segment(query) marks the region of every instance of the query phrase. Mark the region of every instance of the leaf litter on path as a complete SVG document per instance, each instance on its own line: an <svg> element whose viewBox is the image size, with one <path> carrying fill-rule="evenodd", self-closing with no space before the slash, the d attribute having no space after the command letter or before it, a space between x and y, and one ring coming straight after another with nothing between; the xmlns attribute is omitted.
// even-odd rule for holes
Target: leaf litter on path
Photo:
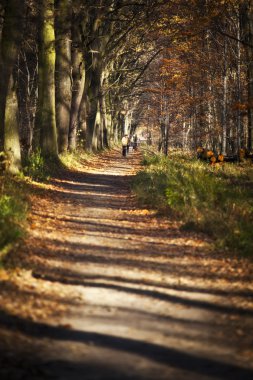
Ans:
<svg viewBox="0 0 253 380"><path fill-rule="evenodd" d="M118 149L100 155L91 163L75 172L68 172L50 181L42 191L32 193L29 235L23 244L8 256L9 271L0 271L1 290L0 335L0 379L141 379L145 380L174 379L200 380L213 379L253 379L253 302L252 264L249 260L231 257L226 253L210 251L209 240L206 236L192 232L181 232L179 223L168 218L156 216L155 211L139 208L130 189L131 178L139 168L140 154L133 153L123 160Z"/></svg>

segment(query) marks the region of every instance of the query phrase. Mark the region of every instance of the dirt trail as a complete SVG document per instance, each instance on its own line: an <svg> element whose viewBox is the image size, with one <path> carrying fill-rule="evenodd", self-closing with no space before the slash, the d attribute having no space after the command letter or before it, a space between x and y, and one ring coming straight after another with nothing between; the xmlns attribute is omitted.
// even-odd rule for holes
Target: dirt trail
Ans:
<svg viewBox="0 0 253 380"><path fill-rule="evenodd" d="M0 379L23 380L50 379L63 380L133 379L148 380L199 380L216 379L245 380L253 378L253 301L252 265L246 260L240 260L209 252L204 236L179 231L177 223L155 217L153 212L136 207L130 192L129 182L138 167L139 157L133 153L126 159L121 158L118 150L105 154L90 167L60 179L54 179L48 188L47 197L42 193L35 196L30 223L30 233L26 243L18 255L21 265L11 283L3 281L2 304L4 297L8 297L10 305L0 312L0 330L3 353L0 371Z"/></svg>

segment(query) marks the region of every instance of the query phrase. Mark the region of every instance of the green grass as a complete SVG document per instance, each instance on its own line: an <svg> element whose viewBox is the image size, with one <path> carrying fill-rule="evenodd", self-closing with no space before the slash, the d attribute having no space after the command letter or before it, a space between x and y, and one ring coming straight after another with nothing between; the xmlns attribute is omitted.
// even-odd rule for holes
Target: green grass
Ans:
<svg viewBox="0 0 253 380"><path fill-rule="evenodd" d="M40 150L36 150L36 151L31 153L25 160L23 164L23 174L33 180L41 182L47 182L51 176L57 174L61 170L65 168L64 164L60 158L56 156L48 157L46 158L42 155Z"/></svg>
<svg viewBox="0 0 253 380"><path fill-rule="evenodd" d="M69 153L63 154L58 157L48 157L46 160L38 149L29 155L23 164L23 172L18 176L14 177L0 172L0 266L2 265L1 260L17 240L25 234L28 204L28 200L27 195L33 191L30 185L35 182L39 185L43 187L50 177L58 174L67 169L72 170L77 170L82 168L84 163L90 160L93 155L82 151L78 151L74 153Z"/></svg>
<svg viewBox="0 0 253 380"><path fill-rule="evenodd" d="M92 153L83 151L85 150L80 149L73 152L69 152L61 154L60 157L61 164L66 168L73 170L83 169L83 165L93 158L92 157L96 154Z"/></svg>
<svg viewBox="0 0 253 380"><path fill-rule="evenodd" d="M47 169L45 160L40 151L38 150L34 152L33 152L28 156L25 159L23 172L25 176L29 177L34 180L40 180L45 181L48 177Z"/></svg>
<svg viewBox="0 0 253 380"><path fill-rule="evenodd" d="M26 217L27 211L27 203L26 199L24 186L21 180L15 179L8 175L0 176L0 186L1 184L0 193L0 260L5 249L16 241L19 237L23 236L24 232L24 225Z"/></svg>
<svg viewBox="0 0 253 380"><path fill-rule="evenodd" d="M195 159L188 155L174 152L167 158L160 155L148 154L144 156L143 161L144 169L138 173L133 183L133 189L141 203L173 217L181 219L184 223L183 229L193 229L207 233L213 238L217 246L245 254L253 254L253 248L253 167L246 164L226 164L222 166L211 166Z"/></svg>
<svg viewBox="0 0 253 380"><path fill-rule="evenodd" d="M23 172L14 177L3 172L0 178L0 266L1 264L1 260L7 251L12 248L16 241L25 234L28 205L28 199L27 195L32 191L30 185L31 181L36 181L44 184L56 171L61 169L63 165L57 157L53 157L45 159L38 150L27 157L23 165Z"/></svg>

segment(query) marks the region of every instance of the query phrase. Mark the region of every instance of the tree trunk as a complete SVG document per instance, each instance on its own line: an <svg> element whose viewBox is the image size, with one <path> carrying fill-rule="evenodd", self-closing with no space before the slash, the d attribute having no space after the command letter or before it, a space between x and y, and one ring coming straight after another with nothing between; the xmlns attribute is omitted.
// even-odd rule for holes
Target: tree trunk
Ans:
<svg viewBox="0 0 253 380"><path fill-rule="evenodd" d="M20 139L22 146L22 152L24 156L29 155L32 151L34 139L34 126L38 96L37 90L38 82L38 66L37 45L34 41L30 41L34 43L27 43L23 45L20 51L18 63L18 95L19 113L20 135ZM27 31L23 38L27 41L30 37L30 33L35 32L34 28Z"/></svg>
<svg viewBox="0 0 253 380"><path fill-rule="evenodd" d="M108 120L107 115L106 98L104 94L105 93L102 93L100 99L101 121L101 126L103 130L102 133L103 138L102 145L103 148L107 148L109 147L108 138Z"/></svg>
<svg viewBox="0 0 253 380"><path fill-rule="evenodd" d="M9 86L7 95L6 100L5 119L4 140L4 150L7 156L7 160L8 164L6 170L12 174L17 174L21 168L21 153L19 135L18 101L17 98L17 84L16 77L14 80L14 75L12 74L9 82Z"/></svg>
<svg viewBox="0 0 253 380"><path fill-rule="evenodd" d="M248 11L248 42L250 46L249 46L247 50L248 54L248 94L249 110L248 114L249 118L248 125L248 137L247 148L252 151L253 145L253 47L252 49L253 41L253 0L249 0Z"/></svg>
<svg viewBox="0 0 253 380"><path fill-rule="evenodd" d="M80 105L78 118L78 122L80 134L79 139L80 137L80 142L82 147L84 148L86 147L87 133L87 109L88 103L86 91L84 89L82 99Z"/></svg>
<svg viewBox="0 0 253 380"><path fill-rule="evenodd" d="M40 130L40 145L43 156L57 156L58 152L57 143L56 120L55 111L55 44L54 21L54 0L41 0L41 23L40 32L41 30L39 45L39 64L38 109L36 121L37 128Z"/></svg>
<svg viewBox="0 0 253 380"><path fill-rule="evenodd" d="M85 104L86 124L86 136L85 147L87 151L91 152L92 150L92 144L93 128L94 124L92 121L93 117L92 112L92 105L90 97L91 96L90 89L90 74L88 79L87 77L87 72L86 74L86 81L85 85L84 94L86 94L85 99Z"/></svg>
<svg viewBox="0 0 253 380"><path fill-rule="evenodd" d="M245 0L241 6L240 10L242 30L242 38L246 43L246 52L248 64L247 66L248 86L248 120L247 147L250 151L253 146L253 47L252 49L253 43L253 0Z"/></svg>
<svg viewBox="0 0 253 380"><path fill-rule="evenodd" d="M237 151L239 155L239 149L242 147L243 143L243 130L241 114L240 106L241 102L241 41L240 43L241 38L241 34L240 17L238 12L237 31L237 40L238 38L237 45L236 59L237 63L237 100L238 104L237 117L237 129L236 133L237 141Z"/></svg>
<svg viewBox="0 0 253 380"><path fill-rule="evenodd" d="M1 45L0 72L0 85L1 89L0 94L0 130L1 150L4 149L8 157L9 164L8 167L9 171L13 173L17 173L21 166L21 156L19 138L18 111L15 76L15 72L14 68L17 60L20 42L21 43L23 28L24 1L10 0L6 2L5 13L5 18L2 33Z"/></svg>
<svg viewBox="0 0 253 380"><path fill-rule="evenodd" d="M225 36L224 55L224 62L223 81L223 100L222 119L222 154L226 156L227 150L227 99L228 87L227 83L228 81L227 64L227 43L226 38Z"/></svg>
<svg viewBox="0 0 253 380"><path fill-rule="evenodd" d="M73 152L76 148L77 142L77 135L78 119L79 111L84 89L85 81L85 75L84 58L83 53L81 49L81 37L79 32L78 25L74 20L72 27L72 81L72 91L71 110L70 114L69 135L68 149Z"/></svg>
<svg viewBox="0 0 253 380"><path fill-rule="evenodd" d="M87 146L88 150L97 151L98 147L98 141L100 126L100 104L99 100L100 86L100 76L98 70L90 70L88 74L89 75L88 86L88 98L87 129Z"/></svg>
<svg viewBox="0 0 253 380"><path fill-rule="evenodd" d="M60 153L68 151L68 142L70 119L71 95L71 6L72 0L61 0L58 5L56 21L56 120L58 135L58 148Z"/></svg>
<svg viewBox="0 0 253 380"><path fill-rule="evenodd" d="M1 1L0 4L0 46L1 44L2 34L4 19L4 5L5 1ZM0 53L1 55L1 51L0 49Z"/></svg>
<svg viewBox="0 0 253 380"><path fill-rule="evenodd" d="M109 85L108 80L109 76L109 72L108 69L104 69L101 78L101 94L100 99L101 119L103 131L103 140L102 142L103 148L108 148L110 144L111 124L111 116L108 110L110 108L109 104L110 100L109 95L107 91Z"/></svg>

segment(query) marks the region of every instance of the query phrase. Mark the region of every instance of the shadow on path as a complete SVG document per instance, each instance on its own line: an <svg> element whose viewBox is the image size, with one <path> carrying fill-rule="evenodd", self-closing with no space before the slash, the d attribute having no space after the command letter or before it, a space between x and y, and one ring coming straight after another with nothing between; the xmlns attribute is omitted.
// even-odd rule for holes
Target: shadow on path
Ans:
<svg viewBox="0 0 253 380"><path fill-rule="evenodd" d="M104 347L119 351L131 353L165 365L193 372L197 374L207 374L215 378L227 380L252 380L253 374L252 370L242 368L237 366L198 356L175 349L164 347L160 345L148 343L147 342L92 332L79 331L75 330L73 331L62 327L50 326L46 324L29 321L23 319L15 316L8 315L2 311L0 313L0 325L6 328L14 329L28 336L42 339L46 338L63 341L79 342L85 344L91 344L100 347Z"/></svg>
<svg viewBox="0 0 253 380"><path fill-rule="evenodd" d="M119 379L160 380L157 374L161 373L161 379L172 380L253 380L253 372L248 359L237 354L242 346L246 352L251 342L245 333L253 316L253 312L249 302L253 296L252 288L246 286L250 279L245 275L239 276L232 266L230 271L223 270L224 263L222 255L208 255L201 246L194 245L199 238L190 233L182 233L173 223L165 222L143 209L136 207L130 195L129 182L133 179L132 171L124 167L125 161L116 156L112 159L105 156L104 169L98 167L98 173L70 173L64 178L56 178L51 182L45 201L45 194L38 194L39 201L33 206L33 219L35 227L31 229L31 235L19 256L19 266L29 272L32 285L30 289L23 292L23 297L41 300L48 297L48 302L57 302L57 297L43 294L43 288L59 290L59 304L67 303L70 310L68 317L69 326L57 325L54 318L29 320L12 312L0 308L0 330L30 339L30 347L44 345L48 357L44 359L43 355L34 351L19 366L34 362L27 374L23 374L22 380L52 379L61 380ZM145 361L146 370L156 367L156 375L148 377L142 367L129 371L132 362L137 363L139 359ZM66 359L60 350L53 358L50 349L63 347L70 355ZM31 377L33 364L43 375ZM0 380L20 380L13 377L1 377L3 373L0 367ZM240 297L241 303L232 302L231 297ZM170 377L172 369L178 373L180 377ZM108 355L108 363L101 357L105 351ZM11 290L12 296L17 288L17 295L22 293L17 287ZM80 358L79 349L84 353L82 362ZM236 335L235 330L239 330L243 337ZM75 294L72 301L70 297L71 290ZM33 292L33 281L38 290ZM45 372L45 366L49 368L49 373ZM240 287L233 286L240 281ZM60 290L65 293L61 299ZM117 361L122 359L121 367ZM114 169L118 175L112 175Z"/></svg>

